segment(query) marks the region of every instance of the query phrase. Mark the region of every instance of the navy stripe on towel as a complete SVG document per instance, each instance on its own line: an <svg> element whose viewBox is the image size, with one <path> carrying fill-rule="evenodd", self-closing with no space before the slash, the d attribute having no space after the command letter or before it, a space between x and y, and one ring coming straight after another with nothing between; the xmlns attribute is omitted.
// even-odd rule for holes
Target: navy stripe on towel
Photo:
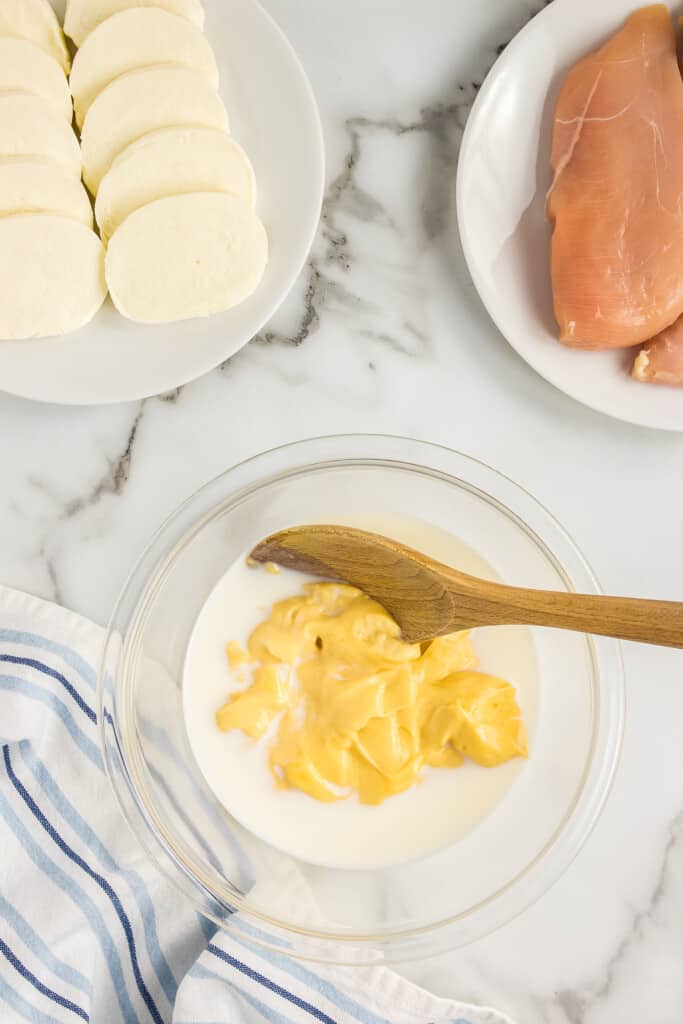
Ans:
<svg viewBox="0 0 683 1024"><path fill-rule="evenodd" d="M164 1024L163 1019L142 977L138 961L133 932L128 918L118 896L109 883L95 871L76 853L68 845L45 816L14 772L10 759L9 746L3 748L4 759L10 781L25 803L42 826L56 844L69 859L78 866L95 881L110 899L124 930L130 955L133 972L138 989L154 1021L158 1024Z"/></svg>
<svg viewBox="0 0 683 1024"><path fill-rule="evenodd" d="M20 665L32 668L56 680L63 686L78 705L95 725L98 720L95 713L81 696L72 684L61 674L54 669L42 662L33 659L5 654L0 655L0 662L16 665Z"/></svg>
<svg viewBox="0 0 683 1024"><path fill-rule="evenodd" d="M266 977L230 955L211 943L206 949L215 956L287 1001L308 1013L324 1024L337 1024L331 1017L316 1007L271 981Z"/></svg>
<svg viewBox="0 0 683 1024"><path fill-rule="evenodd" d="M70 1000L60 995L42 983L18 958L0 937L0 951L19 974L27 980L35 989L55 1003L74 1013L86 1022L90 1020L88 1013Z"/></svg>

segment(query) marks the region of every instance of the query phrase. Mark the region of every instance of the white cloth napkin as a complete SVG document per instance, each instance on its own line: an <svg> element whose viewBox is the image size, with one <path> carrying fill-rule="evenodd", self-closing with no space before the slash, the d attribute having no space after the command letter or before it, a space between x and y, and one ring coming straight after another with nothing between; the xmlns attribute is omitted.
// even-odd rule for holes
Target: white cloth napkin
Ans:
<svg viewBox="0 0 683 1024"><path fill-rule="evenodd" d="M511 1024L496 1012L435 998L386 969L312 967L253 944L236 932L221 930L188 907L147 858L124 823L104 773L98 742L95 711L96 669L103 637L103 629L59 607L0 587L0 1020L5 1024L28 1021L40 1024L76 1024L79 1020L102 1024L250 1024L264 1020L289 1024Z"/></svg>

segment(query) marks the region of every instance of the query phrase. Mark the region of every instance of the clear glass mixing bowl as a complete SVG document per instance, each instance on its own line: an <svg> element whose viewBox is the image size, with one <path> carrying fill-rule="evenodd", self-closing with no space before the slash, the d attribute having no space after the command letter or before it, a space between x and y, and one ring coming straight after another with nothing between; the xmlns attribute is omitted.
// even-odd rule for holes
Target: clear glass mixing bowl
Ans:
<svg viewBox="0 0 683 1024"><path fill-rule="evenodd" d="M99 690L99 722L107 772L129 824L154 860L198 910L224 927L241 928L250 939L303 958L348 964L415 959L471 942L511 919L535 901L566 869L593 828L608 794L617 765L624 719L624 687L619 645L615 641L552 630L533 630L540 694L529 759L502 801L470 832L453 845L418 862L372 871L327 869L299 862L251 835L217 802L196 765L185 732L181 695L183 667L190 634L203 603L226 569L261 537L291 524L403 516L452 532L482 555L504 581L523 586L597 593L599 585L573 542L551 515L520 487L481 463L447 449L400 438L351 436L310 440L271 451L231 469L193 495L159 530L134 570L114 610L104 651Z"/></svg>

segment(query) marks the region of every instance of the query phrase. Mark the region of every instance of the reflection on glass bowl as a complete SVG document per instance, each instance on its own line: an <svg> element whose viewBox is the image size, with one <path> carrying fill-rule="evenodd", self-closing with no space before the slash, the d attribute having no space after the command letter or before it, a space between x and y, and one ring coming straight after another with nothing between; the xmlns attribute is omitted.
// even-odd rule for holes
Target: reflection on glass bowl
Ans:
<svg viewBox="0 0 683 1024"><path fill-rule="evenodd" d="M534 902L567 868L595 824L610 788L619 754L624 714L623 672L617 642L552 630L532 630L540 690L530 759L504 797L476 827L446 848L415 862L370 870L342 870L310 865L274 848L243 828L217 801L192 756L185 729L181 689L187 644L204 601L228 567L263 536L289 525L305 522L380 520L400 515L458 536L507 582L537 588L599 592L593 575L567 534L529 494L485 465L446 449L399 438L355 436L316 439L274 450L233 468L200 490L164 524L135 568L114 611L104 652L100 682L100 728L108 774L128 821L152 857L200 911L222 925L246 930L251 939L305 958L344 963L363 963L417 958L468 943L500 926Z"/></svg>

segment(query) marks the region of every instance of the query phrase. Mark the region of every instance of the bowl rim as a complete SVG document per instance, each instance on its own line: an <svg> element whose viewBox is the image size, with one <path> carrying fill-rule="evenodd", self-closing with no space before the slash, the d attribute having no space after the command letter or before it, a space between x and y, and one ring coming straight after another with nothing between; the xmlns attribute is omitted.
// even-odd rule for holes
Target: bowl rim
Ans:
<svg viewBox="0 0 683 1024"><path fill-rule="evenodd" d="M319 470L326 466L387 464L437 475L456 486L463 486L481 496L510 518L538 545L571 590L578 573L583 588L602 593L593 571L566 529L528 490L483 461L444 446L399 436L358 433L315 437L272 448L233 465L197 489L163 521L135 563L117 599L107 629L98 676L98 731L106 773L128 825L158 868L205 915L222 926L234 912L271 930L266 934L249 927L249 941L305 959L346 964L416 959L461 946L496 930L533 905L568 869L596 825L613 785L621 753L625 714L625 684L620 642L608 638L587 636L595 699L591 744L580 782L560 824L536 856L500 888L464 911L438 922L399 929L339 933L284 923L246 905L239 895L217 894L186 862L167 840L154 814L136 787L115 722L105 705L114 680L105 672L112 644L118 644L121 652L134 629L137 615L178 550L212 518L234 504L236 499L291 475ZM473 476L505 489L528 508L552 534L552 546L504 500L473 480ZM120 643L117 618L133 597L124 643ZM200 504L189 525L178 532L177 525ZM465 479L455 472L458 463L468 471ZM116 677L125 659L117 657Z"/></svg>

